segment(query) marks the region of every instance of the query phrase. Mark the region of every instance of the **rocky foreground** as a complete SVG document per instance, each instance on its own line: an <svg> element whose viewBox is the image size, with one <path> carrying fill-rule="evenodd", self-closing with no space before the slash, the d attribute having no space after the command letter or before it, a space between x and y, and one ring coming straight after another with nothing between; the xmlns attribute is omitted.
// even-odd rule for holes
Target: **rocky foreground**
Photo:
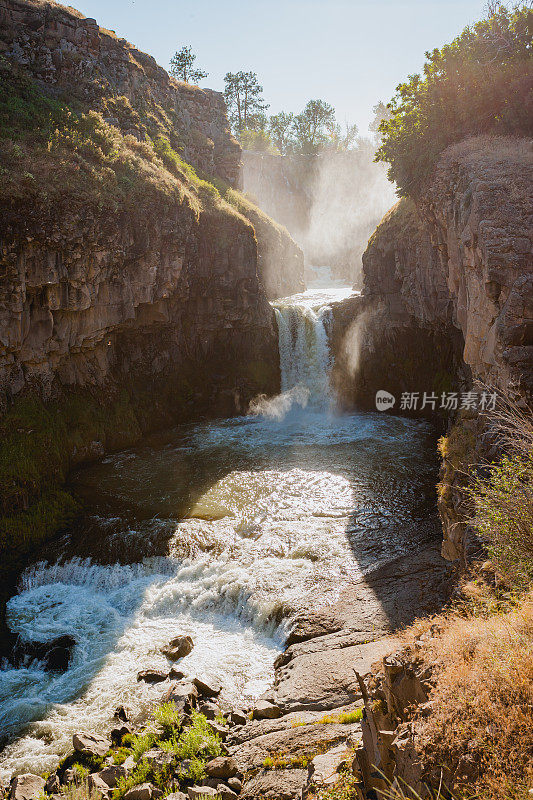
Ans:
<svg viewBox="0 0 533 800"><path fill-rule="evenodd" d="M390 654L400 646L394 632L417 616L441 608L452 587L452 572L433 548L417 554L401 557L341 591L334 604L299 616L287 641L285 651L277 658L272 688L248 708L233 708L224 701L219 684L207 677L187 675L187 656L195 645L189 637L177 636L162 650L174 665L168 673L146 668L137 679L161 684L161 705L133 718L125 708L115 710L114 727L104 736L82 731L73 736L73 750L49 777L29 774L14 777L4 793L12 800L36 800L45 795L57 800L66 795L131 800L148 800L170 794L172 800L203 797L283 799L326 796L333 787L349 786L356 798L372 797L372 787L379 786L380 776L373 765L380 764L392 775L411 766L404 730L395 731L409 703L426 701L425 678ZM376 697L381 700L380 717L376 718ZM384 668L384 679L375 677Z"/></svg>

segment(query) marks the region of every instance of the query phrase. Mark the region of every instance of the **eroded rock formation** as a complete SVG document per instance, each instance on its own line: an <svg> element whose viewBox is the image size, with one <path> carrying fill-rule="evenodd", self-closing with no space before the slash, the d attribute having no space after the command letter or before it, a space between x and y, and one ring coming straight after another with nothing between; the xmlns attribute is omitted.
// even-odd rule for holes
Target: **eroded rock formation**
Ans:
<svg viewBox="0 0 533 800"><path fill-rule="evenodd" d="M154 164L153 157L141 148L159 134L202 174L234 184L240 165L240 147L230 134L222 94L174 81L153 59L74 10L43 0L0 0L0 51L6 76L15 64L19 84L53 101L70 104L78 112L99 112L130 150L132 177L92 170L76 153L43 155L41 145L19 147L6 140L3 153L6 160L0 232L1 273L0 278L0 382L4 401L16 396L24 389L37 389L46 399L66 387L120 386L127 380L172 401L172 394L199 392L215 412L239 412L255 391L276 391L278 379L276 332L273 315L261 285L261 270L264 265L270 295L285 291L268 257L271 250L279 272L301 261L301 253L283 229L258 212L254 230L243 216L256 214L248 203L236 209L217 199L216 189L204 197L197 196L203 184L194 175L185 190L188 174L171 176L168 163ZM62 184L53 181L54 170Z"/></svg>
<svg viewBox="0 0 533 800"><path fill-rule="evenodd" d="M524 395L530 395L533 388L533 272L531 212L533 165L531 143L526 141L478 138L449 148L440 160L432 185L419 204L404 199L387 215L370 240L364 258L364 289L359 311L364 307L369 321L373 318L373 349L395 343L407 329L420 329L414 349L423 349L430 336L443 335L453 349L446 363L437 351L433 360L433 380L424 387L427 391L434 389L438 371L460 359L475 378L504 389L511 388ZM460 381L455 371L449 376L458 389L468 374L464 371ZM374 389L370 376L366 385L353 387L356 393ZM364 374L365 347L361 347L359 365ZM398 363L398 372L397 381L409 371ZM397 348L399 362L405 354L404 348ZM417 382L411 387L405 386L407 391L417 391ZM420 359L415 370L424 369Z"/></svg>
<svg viewBox="0 0 533 800"><path fill-rule="evenodd" d="M417 393L419 414L425 392L438 400L423 410L430 415L439 409L442 393L456 392L459 398L476 380L509 392L525 401L531 401L533 390L533 260L532 191L533 165L531 141L480 137L451 147L442 155L431 186L419 203L403 199L384 219L371 238L363 258L365 286L361 297L352 298L334 308L333 344L336 355L334 378L342 403L374 408L375 392L382 389L394 394L398 411L402 393ZM444 553L451 558L461 557L463 532L455 506L460 502L452 490L446 509L441 508L445 529ZM453 483L453 475L444 476L448 483Z"/></svg>
<svg viewBox="0 0 533 800"><path fill-rule="evenodd" d="M171 205L162 199L143 214L118 213L115 217L101 216L91 207L77 213L67 207L48 215L41 209L28 207L23 215L20 205L2 237L1 326L3 333L0 373L4 395L14 396L24 388L39 388L47 398L60 387L94 387L136 382L159 387L171 403L172 388L178 395L184 378L204 395L204 401L215 402L218 391L230 393L221 411L240 410L238 394L254 393L263 381L260 376L249 383L246 377L251 364L265 362L265 382L276 389L277 336L272 313L256 277L257 251L253 228L236 215L204 212L198 217L187 203Z"/></svg>

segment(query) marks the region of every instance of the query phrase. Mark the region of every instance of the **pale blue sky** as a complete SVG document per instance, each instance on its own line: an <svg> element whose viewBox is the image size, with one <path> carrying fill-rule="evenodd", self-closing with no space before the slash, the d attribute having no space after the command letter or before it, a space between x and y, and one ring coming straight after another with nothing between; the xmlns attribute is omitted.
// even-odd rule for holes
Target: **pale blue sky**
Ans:
<svg viewBox="0 0 533 800"><path fill-rule="evenodd" d="M210 73L201 85L223 91L223 76L227 71L250 70L257 72L272 114L282 110L299 112L309 98L328 100L336 109L338 121L356 123L364 133L371 118L371 108L380 99L389 100L396 85L409 74L420 71L426 51L450 41L467 25L481 17L486 0L69 0L80 11L152 55L165 69L173 52L184 44L191 44L198 57L197 64Z"/></svg>

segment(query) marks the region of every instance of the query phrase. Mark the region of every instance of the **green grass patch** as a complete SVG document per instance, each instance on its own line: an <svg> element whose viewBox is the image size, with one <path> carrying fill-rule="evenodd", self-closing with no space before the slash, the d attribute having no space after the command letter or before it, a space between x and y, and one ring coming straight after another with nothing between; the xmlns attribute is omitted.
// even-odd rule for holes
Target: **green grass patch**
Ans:
<svg viewBox="0 0 533 800"><path fill-rule="evenodd" d="M322 724L350 724L358 722L362 719L363 712L361 708L359 708L352 711L335 714L328 714L318 719L309 722L301 721L293 722L291 727L299 727L311 724L317 725Z"/></svg>
<svg viewBox="0 0 533 800"><path fill-rule="evenodd" d="M181 729L182 720L175 704L171 702L162 704L154 713L154 719L162 728L162 733L157 733L149 728L128 740L133 756L137 763L136 768L128 778L119 781L113 795L114 800L119 800L133 786L149 780L166 791L172 773L177 770L180 780L197 782L205 778L205 763L222 753L222 741L212 730L205 716L195 711L191 715L191 724ZM159 748L173 755L172 765L159 772L142 756L153 747ZM116 751L122 759L123 747ZM187 762L186 767L180 767L181 762Z"/></svg>
<svg viewBox="0 0 533 800"><path fill-rule="evenodd" d="M158 743L159 737L153 731L147 731L134 737L132 744L132 753L135 761L139 761L148 750Z"/></svg>
<svg viewBox="0 0 533 800"><path fill-rule="evenodd" d="M308 765L313 756L306 753L302 753L291 757L286 754L280 753L275 753L270 756L265 758L263 762L263 768L271 770L290 768L300 768L305 769Z"/></svg>
<svg viewBox="0 0 533 800"><path fill-rule="evenodd" d="M154 715L154 719L163 727L163 735L167 737L172 736L181 724L179 711L175 703L171 701L171 702L161 704L155 712Z"/></svg>

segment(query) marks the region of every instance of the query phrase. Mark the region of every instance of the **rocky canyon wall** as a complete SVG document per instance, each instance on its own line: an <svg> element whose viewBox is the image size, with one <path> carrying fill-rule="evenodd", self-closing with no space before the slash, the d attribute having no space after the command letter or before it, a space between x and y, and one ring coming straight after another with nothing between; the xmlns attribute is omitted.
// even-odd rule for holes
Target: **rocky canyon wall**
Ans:
<svg viewBox="0 0 533 800"><path fill-rule="evenodd" d="M230 133L222 94L175 81L150 57L73 9L40 0L0 0L0 63L3 86L0 142L2 147L0 251L2 268L0 276L0 383L4 402L31 388L50 398L62 388L119 384L123 378L160 376L167 383L197 364L198 386L206 395L212 382L237 398L231 410L238 410L256 390L275 391L277 384L277 351L275 321L265 296L285 293L284 274L300 268L302 255L285 230L231 189L239 174L241 149ZM229 363L233 375L240 369L249 373L223 381ZM251 381L247 364L257 364Z"/></svg>
<svg viewBox="0 0 533 800"><path fill-rule="evenodd" d="M530 398L533 385L533 234L532 218L533 152L531 141L483 138L466 141L449 149L441 158L430 189L417 207L408 208L404 200L375 233L364 256L364 293L369 303L384 304L388 315L415 321L423 327L444 328L451 325L459 331L464 341L462 358L476 379Z"/></svg>
<svg viewBox="0 0 533 800"><path fill-rule="evenodd" d="M275 317L267 297L287 293L283 275L303 269L302 254L287 232L234 189L240 165L240 147L230 134L222 94L175 82L152 58L72 9L39 0L0 0L0 545L4 554L0 580L6 587L27 553L62 527L77 504L62 488L70 467L114 449L131 445L146 431L207 415L244 413L252 396L279 392L279 358Z"/></svg>
<svg viewBox="0 0 533 800"><path fill-rule="evenodd" d="M86 18L74 9L46 0L0 0L0 54L24 67L56 96L62 92L101 112L125 134L131 134L142 139L146 134L146 116L150 113L162 121L166 120L171 134L179 140L184 160L208 174L217 175L235 185L239 173L240 147L230 133L222 94L176 81L149 55L140 51L112 31L101 28L94 19ZM108 102L114 98L128 99L129 107L122 103Z"/></svg>
<svg viewBox="0 0 533 800"><path fill-rule="evenodd" d="M197 211L185 196L181 204L156 195L146 196L144 205L112 214L86 203L76 209L67 194L51 208L41 205L38 198L27 197L2 215L6 225L0 237L3 272L0 284L0 328L2 332L0 378L4 399L12 399L24 390L36 390L46 399L72 388L110 389L134 382L156 391L155 403L165 397L171 406L173 391L177 399L185 379L203 405L221 413L235 413L257 390L275 391L277 384L277 335L271 309L257 279L257 246L252 226L236 214L214 208ZM249 374L250 364L264 362L263 377ZM227 395L223 403L216 401L221 391Z"/></svg>
<svg viewBox="0 0 533 800"><path fill-rule="evenodd" d="M532 147L529 141L480 137L449 148L441 157L431 187L419 203L404 199L388 213L371 238L363 258L365 287L355 316L366 313L365 323L361 324L358 353L352 355L353 375L364 381L351 385L358 401L373 403L371 394L375 387L370 373L365 373L365 336L372 330L372 347L377 348L378 333L383 346L402 335L402 330L415 326L428 334L444 333L453 345L456 360L462 362L463 369L459 386L471 377L530 399L533 386L533 329L532 186L533 168ZM347 326L346 313L341 307L336 314L343 328ZM404 381L405 391L417 391L419 381L412 388ZM432 367L434 373L443 363L437 357ZM424 346L419 338L416 347ZM457 381L456 371L450 377Z"/></svg>
<svg viewBox="0 0 533 800"><path fill-rule="evenodd" d="M352 298L334 309L333 343L336 356L334 378L342 404L375 408L375 393L382 388L396 397L395 411L399 410L402 393L418 393L418 408L412 413L420 413L424 391L437 397L454 391L460 397L476 380L512 394L522 402L531 403L533 392L533 199L533 153L531 141L482 137L451 146L441 157L430 188L417 204L404 198L385 218L369 241L364 257L364 288L361 298ZM454 490L455 470L445 457L443 468L443 490L439 505L444 524L444 554L451 558L462 557L464 528L461 523L460 494ZM463 440L469 439L475 448L483 442L472 411L462 413ZM435 409L428 405L424 413L432 415Z"/></svg>

